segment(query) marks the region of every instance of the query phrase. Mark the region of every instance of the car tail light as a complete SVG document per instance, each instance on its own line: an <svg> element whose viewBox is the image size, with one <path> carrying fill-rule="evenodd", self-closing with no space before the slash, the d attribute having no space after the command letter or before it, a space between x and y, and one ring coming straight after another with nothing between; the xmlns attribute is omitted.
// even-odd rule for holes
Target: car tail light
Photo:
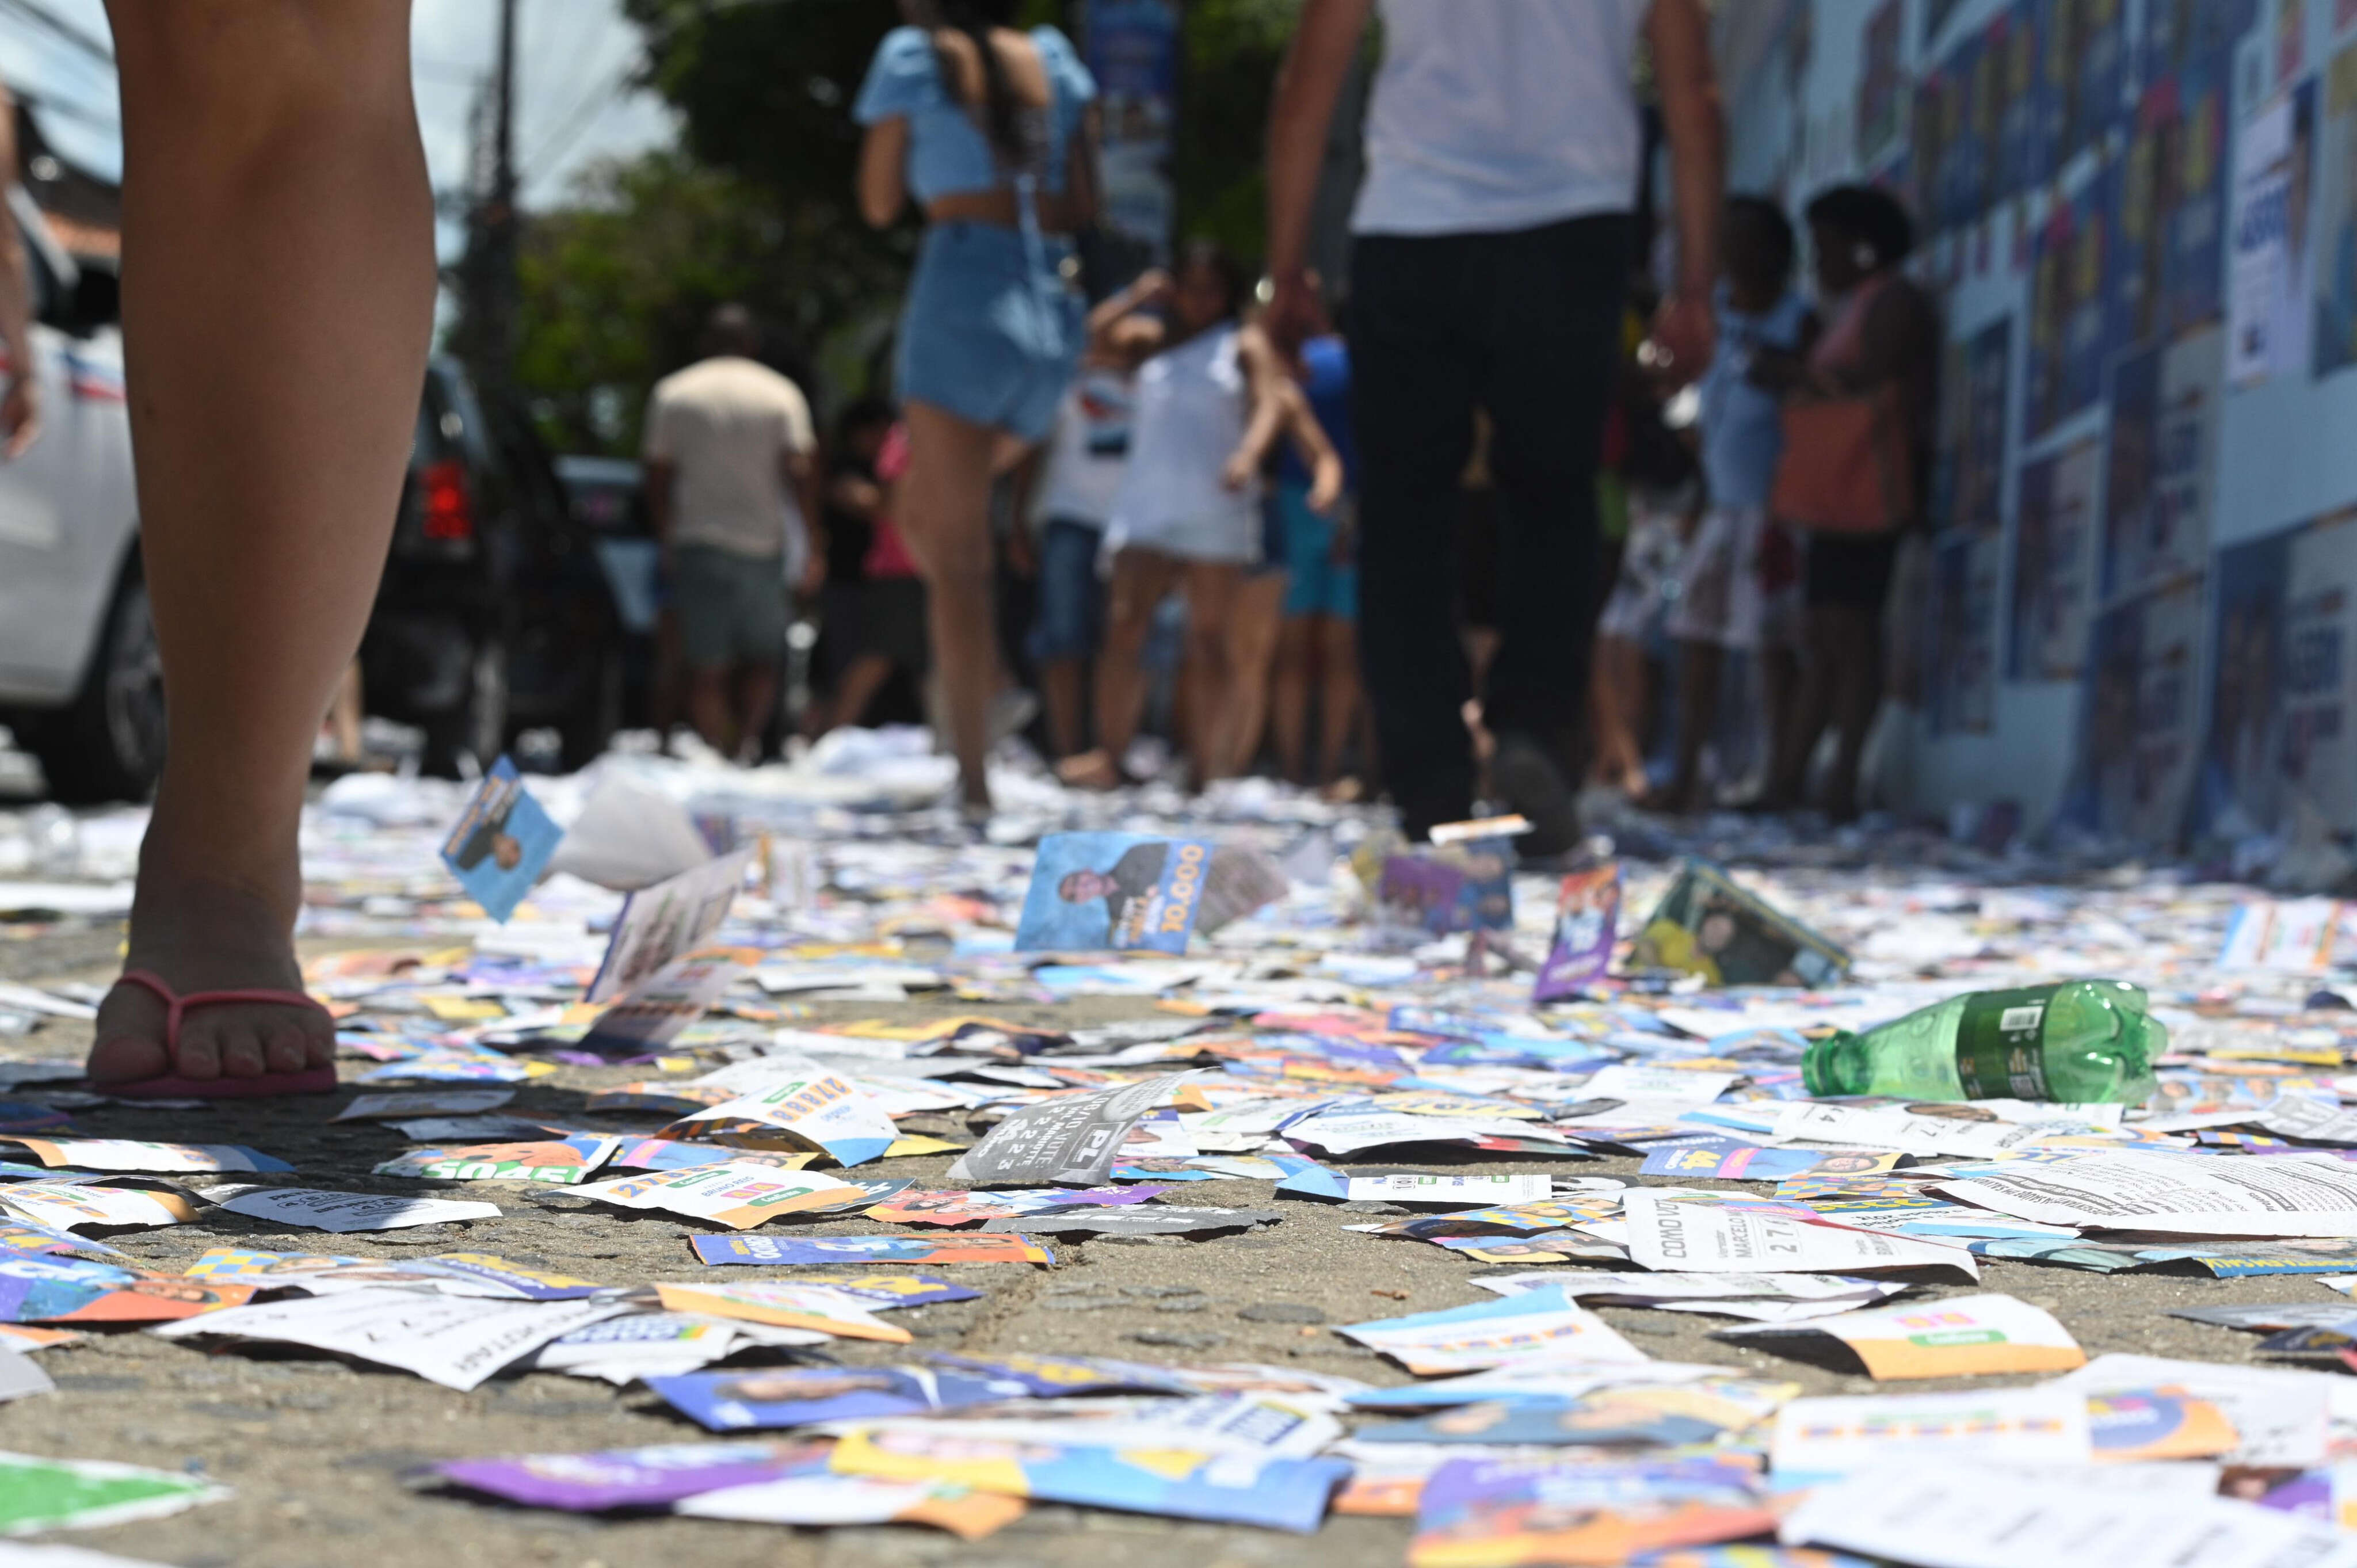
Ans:
<svg viewBox="0 0 2357 1568"><path fill-rule="evenodd" d="M425 540L447 542L467 542L474 537L475 521L464 466L457 460L446 460L427 466L420 476L422 499L422 532Z"/></svg>

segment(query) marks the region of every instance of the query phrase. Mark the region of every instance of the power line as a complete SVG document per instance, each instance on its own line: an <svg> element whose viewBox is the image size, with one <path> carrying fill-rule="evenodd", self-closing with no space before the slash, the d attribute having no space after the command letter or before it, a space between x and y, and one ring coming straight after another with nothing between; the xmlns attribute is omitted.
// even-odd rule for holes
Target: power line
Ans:
<svg viewBox="0 0 2357 1568"><path fill-rule="evenodd" d="M573 113L558 129L547 135L523 162L526 180L537 177L630 89L634 59L624 62L609 79L576 105Z"/></svg>

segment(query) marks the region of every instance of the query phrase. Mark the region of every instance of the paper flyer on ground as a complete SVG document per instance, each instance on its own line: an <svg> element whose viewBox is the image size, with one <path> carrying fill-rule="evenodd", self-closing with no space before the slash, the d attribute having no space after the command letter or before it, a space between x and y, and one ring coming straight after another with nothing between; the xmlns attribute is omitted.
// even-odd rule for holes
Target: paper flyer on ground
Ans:
<svg viewBox="0 0 2357 1568"><path fill-rule="evenodd" d="M339 1233L399 1229L463 1220L499 1219L502 1211L492 1203L430 1198L410 1198L313 1189L248 1187L225 1197L218 1187L208 1195L216 1198L220 1208L253 1218Z"/></svg>
<svg viewBox="0 0 2357 1568"><path fill-rule="evenodd" d="M1180 1072L1116 1088L1060 1096L1013 1112L949 1167L946 1177L984 1186L1048 1184L1092 1186L1108 1176L1130 1129L1195 1075Z"/></svg>
<svg viewBox="0 0 2357 1568"><path fill-rule="evenodd" d="M2050 1223L2136 1231L2249 1237L2357 1238L2357 1167L2323 1154L2228 1161L2161 1153L2088 1154L2014 1171L1999 1170L1936 1185L1935 1190L1997 1212Z"/></svg>
<svg viewBox="0 0 2357 1568"><path fill-rule="evenodd" d="M1222 848L1204 839L1155 837L1129 832L1053 833L1040 842L1015 943L1017 951L1146 950L1182 955L1197 929L1208 933L1283 895L1285 878L1249 852Z"/></svg>
<svg viewBox="0 0 2357 1568"><path fill-rule="evenodd" d="M1617 863L1570 874L1564 878L1559 890L1555 928L1550 950L1538 972L1532 994L1534 1002L1544 1003L1577 994L1608 972L1613 955L1621 898L1620 873Z"/></svg>
<svg viewBox="0 0 2357 1568"><path fill-rule="evenodd" d="M1641 929L1629 961L1633 971L1662 970L1699 976L1710 986L1772 985L1821 986L1835 983L1850 967L1849 954L1826 938L1770 907L1766 901L1736 884L1723 869L1701 861L1689 861Z"/></svg>
<svg viewBox="0 0 2357 1568"><path fill-rule="evenodd" d="M704 1015L712 1004L749 972L732 960L680 960L660 968L620 996L594 1020L581 1042L582 1049L613 1055L648 1054L668 1044Z"/></svg>
<svg viewBox="0 0 2357 1568"><path fill-rule="evenodd" d="M796 1064L802 1070L756 1092L693 1113L662 1131L660 1137L714 1139L725 1143L759 1143L764 1133L773 1133L800 1146L814 1145L843 1166L856 1165L883 1155L899 1136L889 1119L872 1096L835 1072L802 1058Z"/></svg>
<svg viewBox="0 0 2357 1568"><path fill-rule="evenodd" d="M0 1452L0 1536L17 1536L64 1528L88 1529L167 1517L192 1507L228 1498L230 1490L190 1475L91 1460L59 1459Z"/></svg>
<svg viewBox="0 0 2357 1568"><path fill-rule="evenodd" d="M2045 1311L2011 1296L1987 1294L1947 1298L1916 1306L1874 1307L1793 1325L1746 1326L1719 1331L1720 1337L1748 1342L1788 1340L1794 1336L1823 1333L1840 1340L1857 1354L1870 1376L1878 1380L2070 1370L2084 1364L2084 1354L2062 1326Z"/></svg>
<svg viewBox="0 0 2357 1568"><path fill-rule="evenodd" d="M791 1172L767 1166L725 1164L603 1181L576 1188L580 1196L627 1208L663 1209L743 1230L786 1214L829 1206L839 1194L856 1190L848 1183L815 1172Z"/></svg>
<svg viewBox="0 0 2357 1568"><path fill-rule="evenodd" d="M850 1263L1025 1263L1052 1265L1054 1253L1018 1234L944 1236L865 1236L832 1237L701 1236L691 1239L697 1258L709 1264L836 1266Z"/></svg>
<svg viewBox="0 0 2357 1568"><path fill-rule="evenodd" d="M1342 1326L1336 1332L1396 1359L1410 1370L1424 1375L1480 1369L1541 1353L1553 1358L1640 1362L1647 1357L1594 1314L1576 1305L1559 1285L1442 1311Z"/></svg>
<svg viewBox="0 0 2357 1568"><path fill-rule="evenodd" d="M371 1288L329 1296L243 1306L186 1320L153 1330L165 1338L197 1334L291 1342L409 1370L427 1380L462 1391L473 1389L514 1361L565 1333L630 1309L618 1301L516 1302L430 1294L402 1289Z"/></svg>
<svg viewBox="0 0 2357 1568"><path fill-rule="evenodd" d="M1978 1279L1978 1267L1970 1251L1911 1238L1880 1235L1804 1221L1778 1214L1738 1210L1715 1204L1685 1202L1659 1197L1652 1189L1631 1188L1625 1201L1630 1257L1643 1269L1700 1272L1797 1272L1831 1273L1901 1268L1943 1268Z"/></svg>
<svg viewBox="0 0 2357 1568"><path fill-rule="evenodd" d="M670 878L630 894L613 925L606 954L584 1000L592 1003L608 1002L630 993L674 961L690 954L721 927L741 887L754 850L749 844Z"/></svg>
<svg viewBox="0 0 2357 1568"><path fill-rule="evenodd" d="M492 920L505 924L544 872L564 834L523 785L512 760L502 755L481 779L443 843L442 861Z"/></svg>
<svg viewBox="0 0 2357 1568"><path fill-rule="evenodd" d="M2049 1385L1949 1393L1803 1398L1787 1403L1776 1413L1770 1457L1779 1490L1805 1487L1859 1469L1890 1466L1938 1468L1978 1459L1998 1459L2033 1465L2086 1465L2093 1455L2086 1397L2071 1389Z"/></svg>

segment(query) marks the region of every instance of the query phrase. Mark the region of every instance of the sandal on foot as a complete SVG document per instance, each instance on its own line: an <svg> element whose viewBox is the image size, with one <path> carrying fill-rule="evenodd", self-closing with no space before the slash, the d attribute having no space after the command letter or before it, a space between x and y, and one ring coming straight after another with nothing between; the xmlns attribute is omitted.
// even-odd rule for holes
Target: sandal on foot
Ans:
<svg viewBox="0 0 2357 1568"><path fill-rule="evenodd" d="M336 1069L332 1064L292 1072L266 1072L259 1076L195 1079L175 1073L123 1083L93 1082L93 1090L121 1099L212 1099L257 1098L331 1092L339 1087ZM182 996L160 978L146 971L125 972L117 982L146 991L167 1004L165 1040L167 1054L176 1063L181 1028L188 1011L201 1007L235 1004L268 1004L308 1009L328 1016L326 1007L304 993L265 988L197 992Z"/></svg>

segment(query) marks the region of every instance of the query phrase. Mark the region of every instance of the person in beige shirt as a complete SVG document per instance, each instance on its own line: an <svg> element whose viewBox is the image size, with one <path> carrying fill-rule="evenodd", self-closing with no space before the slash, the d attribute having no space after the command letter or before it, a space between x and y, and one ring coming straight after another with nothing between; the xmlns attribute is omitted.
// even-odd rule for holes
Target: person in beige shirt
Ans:
<svg viewBox="0 0 2357 1568"><path fill-rule="evenodd" d="M707 744L744 763L755 760L775 704L788 626L787 584L815 587L810 574L824 561L823 543L811 539L819 519L816 445L808 402L794 382L758 362L759 329L742 306L724 305L714 311L704 334L704 359L657 383L650 403L644 444L645 484L653 525L668 566L671 608L688 679L691 720Z"/></svg>

